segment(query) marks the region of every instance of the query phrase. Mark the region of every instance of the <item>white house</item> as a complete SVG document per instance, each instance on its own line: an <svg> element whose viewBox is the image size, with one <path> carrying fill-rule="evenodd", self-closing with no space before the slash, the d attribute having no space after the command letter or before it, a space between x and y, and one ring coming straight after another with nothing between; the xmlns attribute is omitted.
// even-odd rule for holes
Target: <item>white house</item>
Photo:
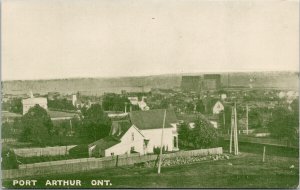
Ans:
<svg viewBox="0 0 300 190"><path fill-rule="evenodd" d="M141 111L136 111L130 112L129 116L131 123L137 127L141 132L144 136L147 142L147 146L146 153L152 153L155 147L161 147L161 139L164 113L164 109L155 109L157 110ZM166 118L163 136L163 146L169 151L175 151L179 150L178 147L178 136L177 129L178 121L175 114L174 110L167 110L166 114Z"/></svg>
<svg viewBox="0 0 300 190"><path fill-rule="evenodd" d="M138 152L141 154L145 154L145 146L144 137L138 129L128 121L124 120L122 121L114 121L110 132L110 136L104 138L97 141L93 143L88 145L89 151L89 156L104 157L118 155L128 154L136 152Z"/></svg>
<svg viewBox="0 0 300 190"><path fill-rule="evenodd" d="M22 100L23 110L23 115L27 113L29 109L35 106L36 105L38 105L43 108L47 110L48 109L47 104L47 98L40 97L38 98L31 97L31 98L24 99Z"/></svg>
<svg viewBox="0 0 300 190"><path fill-rule="evenodd" d="M149 109L149 105L148 107L145 101L146 97L144 96L143 96L141 101L138 100L138 97L128 97L128 99L132 105L136 105L139 106L140 109L144 111L150 110Z"/></svg>
<svg viewBox="0 0 300 190"><path fill-rule="evenodd" d="M128 97L128 99L132 105L138 105L138 97Z"/></svg>
<svg viewBox="0 0 300 190"><path fill-rule="evenodd" d="M224 100L228 97L227 96L226 94L221 94L221 99Z"/></svg>
<svg viewBox="0 0 300 190"><path fill-rule="evenodd" d="M214 104L213 109L213 114L219 114L222 110L223 112L224 108L223 104L219 101L218 101Z"/></svg>
<svg viewBox="0 0 300 190"><path fill-rule="evenodd" d="M138 104L139 108L144 111L148 111L149 110L149 106L147 106L146 101L145 103L143 99L142 101L139 101Z"/></svg>
<svg viewBox="0 0 300 190"><path fill-rule="evenodd" d="M110 136L106 137L95 142L89 145L89 156L109 156L127 154L133 153L133 152L141 154L153 153L154 148L161 147L161 139L163 123L164 111L162 108L157 110L141 111L134 111L129 113L129 120L113 121L111 129ZM163 147L168 151L178 151L178 139L177 126L178 122L175 114L173 110L167 110L165 126L163 136Z"/></svg>
<svg viewBox="0 0 300 190"><path fill-rule="evenodd" d="M287 94L283 91L282 91L278 93L278 97L281 99L285 97L286 95Z"/></svg>

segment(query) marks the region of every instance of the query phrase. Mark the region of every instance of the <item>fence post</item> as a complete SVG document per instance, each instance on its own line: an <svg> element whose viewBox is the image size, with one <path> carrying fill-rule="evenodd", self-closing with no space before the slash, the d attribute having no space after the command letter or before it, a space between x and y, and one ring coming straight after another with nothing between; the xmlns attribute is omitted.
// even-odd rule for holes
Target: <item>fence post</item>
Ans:
<svg viewBox="0 0 300 190"><path fill-rule="evenodd" d="M266 147L264 145L263 152L263 158L262 162L265 162L265 153Z"/></svg>
<svg viewBox="0 0 300 190"><path fill-rule="evenodd" d="M117 155L116 160L116 167L118 167L119 155Z"/></svg>

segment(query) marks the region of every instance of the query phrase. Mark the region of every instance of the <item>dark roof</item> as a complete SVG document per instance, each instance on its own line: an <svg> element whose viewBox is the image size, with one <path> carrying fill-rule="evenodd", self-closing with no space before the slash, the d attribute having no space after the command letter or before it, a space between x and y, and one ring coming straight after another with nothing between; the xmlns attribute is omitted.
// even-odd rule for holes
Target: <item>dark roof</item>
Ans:
<svg viewBox="0 0 300 190"><path fill-rule="evenodd" d="M49 110L47 111L50 117L53 118L69 117L73 117L78 116L78 113L74 113L73 111L73 113L69 112L57 111Z"/></svg>
<svg viewBox="0 0 300 190"><path fill-rule="evenodd" d="M117 139L112 136L108 136L104 138L103 138L88 145L89 148L95 145L96 145L96 148L99 149L106 150L106 149L111 147L121 142L120 141L120 140Z"/></svg>
<svg viewBox="0 0 300 190"><path fill-rule="evenodd" d="M118 139L120 139L128 130L131 126L131 124L129 120L123 120L119 121L112 121L111 132L110 130L110 135L116 137Z"/></svg>
<svg viewBox="0 0 300 190"><path fill-rule="evenodd" d="M157 129L162 128L163 125L164 109L155 109L157 110L139 111L134 111L130 112L129 116L130 116L131 123L141 130L146 129ZM167 110L166 117L166 123L165 128L168 128L173 127L169 124L174 123L178 123L174 110Z"/></svg>

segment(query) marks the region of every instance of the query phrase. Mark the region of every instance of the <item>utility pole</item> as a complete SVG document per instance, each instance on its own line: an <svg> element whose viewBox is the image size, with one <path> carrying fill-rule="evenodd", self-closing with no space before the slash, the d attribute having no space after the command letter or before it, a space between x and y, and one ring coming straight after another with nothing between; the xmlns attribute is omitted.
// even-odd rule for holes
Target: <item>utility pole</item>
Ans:
<svg viewBox="0 0 300 190"><path fill-rule="evenodd" d="M237 121L237 117L236 104L235 102L234 107L232 107L231 122L231 126L230 143L230 147L229 152L232 153L232 144L234 148L234 155L238 155L239 152L238 147L238 138Z"/></svg>
<svg viewBox="0 0 300 190"><path fill-rule="evenodd" d="M226 126L225 123L226 125L225 120L225 110L224 108L223 115L223 125L225 130L226 130Z"/></svg>
<svg viewBox="0 0 300 190"><path fill-rule="evenodd" d="M70 120L70 122L71 134L70 133L71 137L73 133L72 128L72 120Z"/></svg>
<svg viewBox="0 0 300 190"><path fill-rule="evenodd" d="M232 147L233 141L233 137L234 123L234 109L232 106L231 119L231 123L230 138L230 147L229 152L232 153Z"/></svg>
<svg viewBox="0 0 300 190"><path fill-rule="evenodd" d="M249 119L248 121L248 104L246 104L246 134L248 135Z"/></svg>
<svg viewBox="0 0 300 190"><path fill-rule="evenodd" d="M239 152L238 147L238 137L237 122L237 117L236 102L235 104L234 111L235 115L234 113L235 120L234 118L235 122L234 123L235 131L234 129L235 133L235 155L238 155Z"/></svg>
<svg viewBox="0 0 300 190"><path fill-rule="evenodd" d="M158 174L160 174L161 170L162 155L163 143L163 136L165 124L166 116L166 110L165 108L164 114L163 125L161 137L161 141L160 152L159 160L158 169Z"/></svg>

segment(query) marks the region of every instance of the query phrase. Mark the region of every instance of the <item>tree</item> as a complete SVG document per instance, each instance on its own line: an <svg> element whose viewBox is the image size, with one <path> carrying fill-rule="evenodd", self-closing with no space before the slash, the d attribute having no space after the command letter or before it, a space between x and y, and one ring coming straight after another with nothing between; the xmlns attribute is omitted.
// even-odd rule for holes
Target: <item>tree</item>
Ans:
<svg viewBox="0 0 300 190"><path fill-rule="evenodd" d="M13 131L12 133L13 129L13 124L8 122L4 122L2 125L2 129L1 131L2 135L2 139L8 138L12 138L13 136Z"/></svg>
<svg viewBox="0 0 300 190"><path fill-rule="evenodd" d="M268 127L270 132L273 137L281 139L286 138L290 140L297 140L298 138L296 131L299 125L299 116L296 111L294 112L284 107L277 107L272 113L272 117L269 123L268 122Z"/></svg>
<svg viewBox="0 0 300 190"><path fill-rule="evenodd" d="M189 112L193 112L194 110L194 104L192 102L188 102L186 105L186 111Z"/></svg>
<svg viewBox="0 0 300 190"><path fill-rule="evenodd" d="M206 112L205 111L205 106L202 100L198 100L200 101L197 101L196 106L196 111L202 113Z"/></svg>
<svg viewBox="0 0 300 190"><path fill-rule="evenodd" d="M58 99L52 100L48 99L48 107L51 108L61 110L75 110L75 108L72 103L72 101L68 101L65 97L64 99Z"/></svg>
<svg viewBox="0 0 300 190"><path fill-rule="evenodd" d="M179 128L179 139L182 145L191 146L194 148L207 148L212 147L216 145L218 140L218 134L217 129L215 129L209 121L204 118L200 117L195 120L195 127L191 129L192 128L189 128L187 124L185 124Z"/></svg>
<svg viewBox="0 0 300 190"><path fill-rule="evenodd" d="M51 138L53 134L53 125L49 115L48 115L47 111L38 105L33 106L35 107L30 108L28 112L21 118L22 131L20 136L20 140L23 141L28 142L32 142L35 144L41 145L45 145Z"/></svg>
<svg viewBox="0 0 300 190"><path fill-rule="evenodd" d="M23 111L22 99L20 98L13 98L10 103L10 106L9 111L15 113L22 113Z"/></svg>
<svg viewBox="0 0 300 190"><path fill-rule="evenodd" d="M261 128L262 126L262 114L258 109L254 109L250 111L249 111L248 115L249 119L249 127L252 128Z"/></svg>
<svg viewBox="0 0 300 190"><path fill-rule="evenodd" d="M86 112L85 116L84 114L83 125L84 129L86 133L86 136L92 140L90 141L95 141L99 139L103 138L109 135L111 124L111 122L107 115L104 112L100 104L93 104Z"/></svg>
<svg viewBox="0 0 300 190"><path fill-rule="evenodd" d="M106 95L105 95L102 102L103 108L104 110L109 111L123 111L125 110L125 106L127 103L127 110L129 110L130 104L130 102L126 97L117 95L118 94L108 94Z"/></svg>

